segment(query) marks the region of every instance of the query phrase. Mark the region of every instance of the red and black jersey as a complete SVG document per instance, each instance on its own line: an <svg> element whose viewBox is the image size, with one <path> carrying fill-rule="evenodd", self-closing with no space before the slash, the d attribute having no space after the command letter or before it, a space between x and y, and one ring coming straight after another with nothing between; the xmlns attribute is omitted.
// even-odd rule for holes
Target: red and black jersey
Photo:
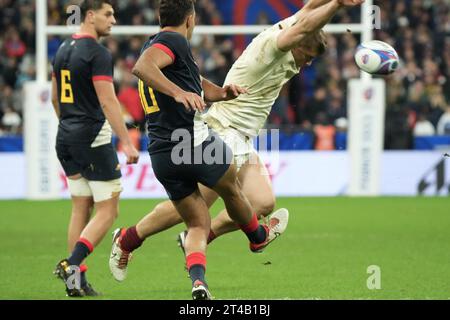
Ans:
<svg viewBox="0 0 450 320"><path fill-rule="evenodd" d="M63 42L56 55L53 64L53 75L57 81L58 95L61 116L57 139L59 143L68 144L91 144L96 138L105 122L105 117L95 90L93 82L101 80L113 81L113 65L111 53L93 37L84 35L75 35Z"/></svg>
<svg viewBox="0 0 450 320"><path fill-rule="evenodd" d="M178 129L186 129L194 138L194 120L197 112L186 110L183 104L178 103L171 97L145 86L141 79L139 82L139 90L143 107L146 114L147 123L150 141L149 150L150 154L171 150L177 141L171 141L172 133ZM153 46L162 50L172 58L173 63L160 71L171 81L185 91L195 93L202 96L202 91L201 80L198 66L194 60L188 40L179 33L173 32L163 31L149 38L142 49L142 53L149 48Z"/></svg>

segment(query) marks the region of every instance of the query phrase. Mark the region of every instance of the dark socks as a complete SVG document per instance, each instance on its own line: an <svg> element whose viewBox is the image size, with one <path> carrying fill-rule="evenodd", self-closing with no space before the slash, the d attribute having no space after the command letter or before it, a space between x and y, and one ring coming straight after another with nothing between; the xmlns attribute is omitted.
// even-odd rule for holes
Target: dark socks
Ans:
<svg viewBox="0 0 450 320"><path fill-rule="evenodd" d="M206 287L207 285L205 279L205 270L203 265L193 265L189 270L189 274L193 284L197 281L201 281Z"/></svg>
<svg viewBox="0 0 450 320"><path fill-rule="evenodd" d="M195 252L186 257L186 264L189 271L189 274L193 284L197 281L201 281L206 287L207 285L205 280L206 264L206 257L203 253L199 252Z"/></svg>
<svg viewBox="0 0 450 320"><path fill-rule="evenodd" d="M262 243L266 240L267 236L267 234L266 230L263 226L259 224L256 214L254 214L251 221L246 225L240 225L241 230L245 233L251 243L258 244Z"/></svg>
<svg viewBox="0 0 450 320"><path fill-rule="evenodd" d="M80 284L81 288L86 287L87 283L86 274L86 272L81 272L80 275Z"/></svg>
<svg viewBox="0 0 450 320"><path fill-rule="evenodd" d="M263 243L266 239L267 237L267 233L265 228L261 225L259 225L257 229L253 232L246 234L250 242L257 244Z"/></svg>
<svg viewBox="0 0 450 320"><path fill-rule="evenodd" d="M71 256L67 259L69 263L69 265L79 266L82 262L93 250L94 249L91 243L86 239L80 238L80 239L76 244L74 249L72 252Z"/></svg>
<svg viewBox="0 0 450 320"><path fill-rule="evenodd" d="M88 282L87 281L86 273L87 271L87 266L85 265L81 265L80 268L80 282L81 288L86 287Z"/></svg>

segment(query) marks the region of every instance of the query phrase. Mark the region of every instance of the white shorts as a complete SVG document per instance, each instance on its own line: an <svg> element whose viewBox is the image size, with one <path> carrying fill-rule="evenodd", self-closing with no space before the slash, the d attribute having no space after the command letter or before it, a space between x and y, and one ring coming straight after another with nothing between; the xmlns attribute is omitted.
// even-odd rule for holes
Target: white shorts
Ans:
<svg viewBox="0 0 450 320"><path fill-rule="evenodd" d="M76 180L68 179L68 184L69 190L72 196L79 197L93 197L95 204L103 201L109 200L120 195L122 188L120 179L117 179L109 181L89 181L82 177L82 178Z"/></svg>
<svg viewBox="0 0 450 320"><path fill-rule="evenodd" d="M254 141L253 137L248 136L233 127L225 127L216 119L210 116L206 116L205 120L210 128L214 130L220 137L231 149L233 153L234 158L234 162L239 170L243 165L250 160L251 154L256 153L254 146Z"/></svg>

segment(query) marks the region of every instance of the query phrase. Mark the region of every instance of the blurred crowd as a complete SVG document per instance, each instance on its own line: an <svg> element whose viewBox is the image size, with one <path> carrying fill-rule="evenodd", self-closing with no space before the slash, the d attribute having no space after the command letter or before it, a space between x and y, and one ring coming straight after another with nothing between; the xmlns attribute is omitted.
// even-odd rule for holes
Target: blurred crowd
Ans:
<svg viewBox="0 0 450 320"><path fill-rule="evenodd" d="M375 30L375 38L389 43L396 48L401 58L401 69L393 75L386 78L387 83L386 149L411 149L413 135L450 135L450 0L410 0L388 1L374 0L381 9L381 30ZM360 40L357 34L348 33L341 35L328 35L328 53L315 61L311 67L306 68L283 88L270 116L268 126L282 127L289 131L301 130L315 132L317 137L330 138L336 133L347 129L347 81L352 78L358 78L360 73L353 60L354 51ZM22 89L24 82L35 78L35 5L33 0L0 0L0 134L21 134L22 122ZM119 99L123 106L124 114L130 127L139 127L144 130L144 115L141 107L135 79L130 71L139 55L142 45L146 38L141 36L109 37L103 43L111 50L115 63L115 83ZM204 35L195 35L191 42L193 51L203 76L221 85L232 64L242 52L242 48L236 45L236 37ZM157 25L157 0L115 0L118 25ZM197 23L201 25L220 25L224 20L216 5L219 0L197 0ZM67 18L65 13L68 1L49 0L49 25L64 25ZM333 23L359 23L360 9L347 11L342 11L333 19ZM48 47L49 61L53 57L64 38L55 36L49 38ZM258 24L273 24L269 16L261 12ZM317 143L316 148L333 149L333 143Z"/></svg>

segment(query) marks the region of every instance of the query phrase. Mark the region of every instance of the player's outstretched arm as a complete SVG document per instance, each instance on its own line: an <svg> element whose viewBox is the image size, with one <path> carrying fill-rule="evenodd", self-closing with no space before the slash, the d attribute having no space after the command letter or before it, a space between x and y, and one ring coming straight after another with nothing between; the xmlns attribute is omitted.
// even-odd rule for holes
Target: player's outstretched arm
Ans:
<svg viewBox="0 0 450 320"><path fill-rule="evenodd" d="M303 10L310 10L315 9L328 3L334 0L309 0L302 9ZM345 6L353 6L358 5L359 0L339 0L340 3ZM300 14L301 10L300 11L295 14Z"/></svg>
<svg viewBox="0 0 450 320"><path fill-rule="evenodd" d="M58 119L60 118L60 114L59 103L58 94L57 89L58 91L56 77L52 76L52 104Z"/></svg>
<svg viewBox="0 0 450 320"><path fill-rule="evenodd" d="M238 97L239 95L247 93L246 89L239 86L233 84L224 86L225 87L220 87L214 84L208 80L202 77L202 85L204 92L205 100L209 102L213 102L224 101L232 100Z"/></svg>
<svg viewBox="0 0 450 320"><path fill-rule="evenodd" d="M320 1L326 4L316 7L307 5L296 14L297 22L292 26L282 31L279 35L277 41L278 48L283 51L288 51L298 46L305 37L314 32L323 28L340 9L346 7L351 7L360 5L366 0L332 0L330 1Z"/></svg>
<svg viewBox="0 0 450 320"><path fill-rule="evenodd" d="M144 52L138 60L132 72L134 75L143 81L145 85L150 87L162 93L172 97L179 103L183 104L187 110L197 110L202 111L205 109L206 105L201 97L194 93L184 91L178 86L167 78L167 77L160 71L174 62L171 57L159 48L151 47Z"/></svg>
<svg viewBox="0 0 450 320"><path fill-rule="evenodd" d="M139 159L139 153L133 145L129 136L122 116L120 104L116 96L113 83L108 81L95 81L94 85L100 104L106 117L114 131L122 142L124 152L127 157L127 164L137 163Z"/></svg>

